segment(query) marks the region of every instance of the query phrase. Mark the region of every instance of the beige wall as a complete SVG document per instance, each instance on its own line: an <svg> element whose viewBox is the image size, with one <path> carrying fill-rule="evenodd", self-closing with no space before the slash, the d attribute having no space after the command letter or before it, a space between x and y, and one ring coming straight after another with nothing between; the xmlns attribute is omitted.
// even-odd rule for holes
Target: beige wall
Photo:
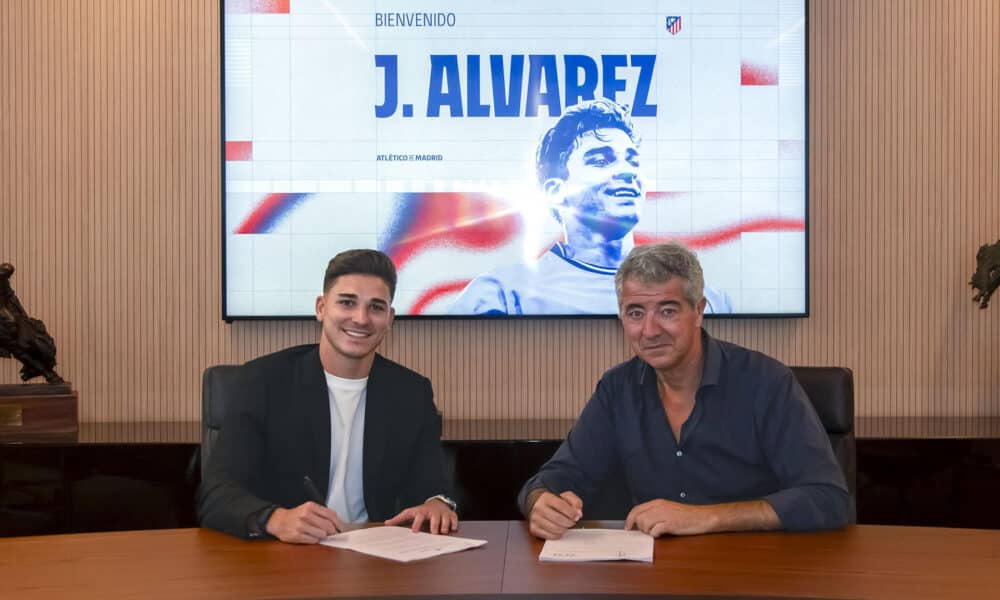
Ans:
<svg viewBox="0 0 1000 600"><path fill-rule="evenodd" d="M0 4L0 259L16 263L15 287L28 310L45 321L59 344L59 370L80 390L82 420L193 420L200 415L200 372L207 365L240 361L279 348L316 339L313 323L245 322L228 325L220 321L220 228L219 18L215 0L3 0ZM710 323L713 334L771 353L788 363L847 365L856 373L860 415L1000 415L1000 296L988 311L976 310L967 284L978 245L1000 239L1000 6L996 0L814 0L810 10L810 219L811 318L799 320L741 320ZM440 407L450 416L575 416L602 370L628 355L615 321L399 321L384 353L432 377ZM0 382L16 381L15 362L1 360Z"/></svg>

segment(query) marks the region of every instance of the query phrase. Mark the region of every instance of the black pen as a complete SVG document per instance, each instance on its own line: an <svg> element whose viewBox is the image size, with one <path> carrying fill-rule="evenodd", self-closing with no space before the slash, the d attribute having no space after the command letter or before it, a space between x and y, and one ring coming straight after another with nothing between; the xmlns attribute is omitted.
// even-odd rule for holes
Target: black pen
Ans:
<svg viewBox="0 0 1000 600"><path fill-rule="evenodd" d="M312 479L306 474L303 479L303 483L308 499L322 506L326 505L325 501ZM339 534L341 530L337 527L336 530Z"/></svg>
<svg viewBox="0 0 1000 600"><path fill-rule="evenodd" d="M319 492L318 489L311 478L306 474L303 479L303 484L307 495L307 499L325 506L325 500Z"/></svg>

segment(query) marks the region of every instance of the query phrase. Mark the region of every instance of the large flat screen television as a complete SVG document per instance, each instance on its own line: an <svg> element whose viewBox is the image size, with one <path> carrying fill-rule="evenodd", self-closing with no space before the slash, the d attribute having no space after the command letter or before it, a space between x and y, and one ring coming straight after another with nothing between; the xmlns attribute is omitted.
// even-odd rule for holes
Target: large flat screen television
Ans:
<svg viewBox="0 0 1000 600"><path fill-rule="evenodd" d="M614 315L616 311L613 271L632 246L676 239L696 251L703 266L709 316L805 316L808 312L807 230L806 0L597 1L593 0L223 0L223 126L224 318L312 317L326 262L344 248L377 248L392 256L400 274L394 308L401 316Z"/></svg>

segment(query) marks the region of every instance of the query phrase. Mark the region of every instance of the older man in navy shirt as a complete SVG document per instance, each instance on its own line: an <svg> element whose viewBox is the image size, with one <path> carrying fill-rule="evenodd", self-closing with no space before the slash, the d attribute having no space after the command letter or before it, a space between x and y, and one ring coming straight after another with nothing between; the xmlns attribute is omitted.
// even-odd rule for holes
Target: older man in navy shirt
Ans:
<svg viewBox="0 0 1000 600"><path fill-rule="evenodd" d="M556 540L582 517L583 504L593 500L597 486L614 469L624 474L631 502L625 526L654 536L752 530L818 530L844 527L850 520L851 502L845 481L822 425L790 369L768 356L713 338L701 328L705 306L703 273L695 255L679 244L637 246L620 266L615 280L622 326L636 356L605 373L575 426L553 457L523 486L518 500L535 536Z"/></svg>

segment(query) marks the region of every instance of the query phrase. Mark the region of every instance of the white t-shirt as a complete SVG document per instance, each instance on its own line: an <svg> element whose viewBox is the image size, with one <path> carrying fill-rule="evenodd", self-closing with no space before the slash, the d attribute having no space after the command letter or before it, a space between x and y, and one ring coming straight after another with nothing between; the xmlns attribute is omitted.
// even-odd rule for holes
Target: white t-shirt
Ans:
<svg viewBox="0 0 1000 600"><path fill-rule="evenodd" d="M329 488L326 505L335 511L343 522L368 522L368 516L364 501L363 478L363 446L367 379L345 379L325 372L330 405L331 437Z"/></svg>

